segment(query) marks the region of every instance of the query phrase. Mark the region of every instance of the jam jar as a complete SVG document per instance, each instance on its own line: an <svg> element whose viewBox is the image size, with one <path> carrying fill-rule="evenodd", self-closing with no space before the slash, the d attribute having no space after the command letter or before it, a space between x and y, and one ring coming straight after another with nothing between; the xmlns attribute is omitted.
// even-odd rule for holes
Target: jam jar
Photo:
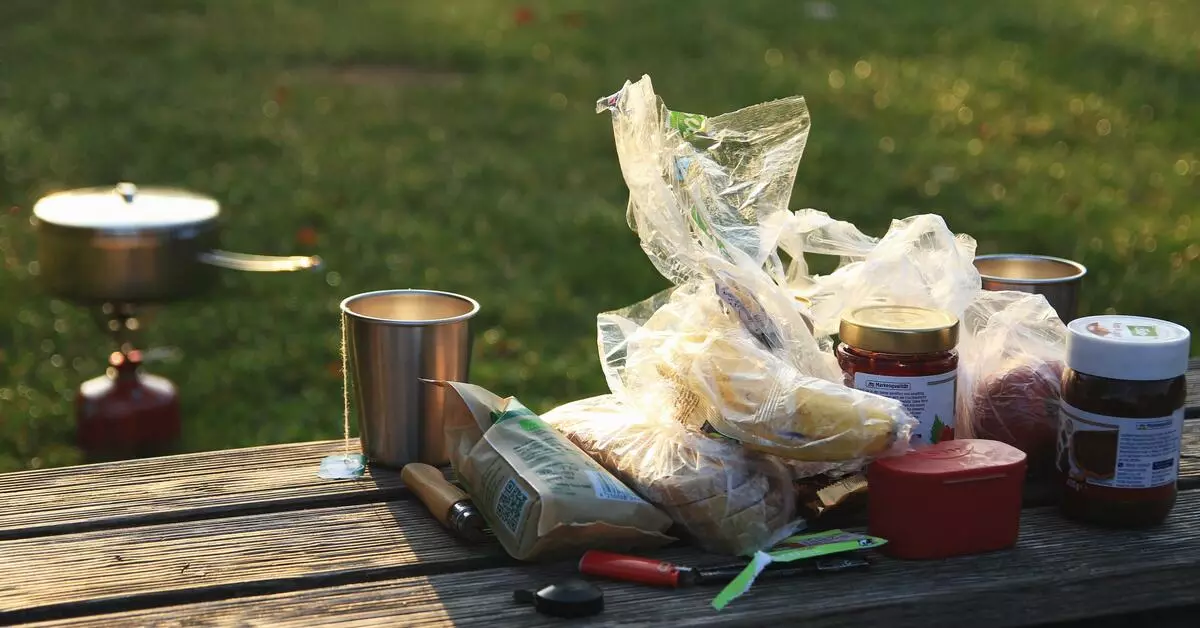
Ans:
<svg viewBox="0 0 1200 628"><path fill-rule="evenodd" d="M939 310L913 306L874 305L853 309L841 319L836 353L847 386L900 401L918 422L909 441L915 446L927 445L953 439L958 356L955 349L958 339L959 321L953 314Z"/></svg>
<svg viewBox="0 0 1200 628"><path fill-rule="evenodd" d="M1062 483L1060 506L1064 515L1080 521L1114 527L1142 527L1161 523L1175 506L1186 391L1185 381L1191 333L1180 325L1155 319L1122 315L1105 315L1080 318L1068 324L1066 369L1063 376L1058 445L1058 468Z"/></svg>

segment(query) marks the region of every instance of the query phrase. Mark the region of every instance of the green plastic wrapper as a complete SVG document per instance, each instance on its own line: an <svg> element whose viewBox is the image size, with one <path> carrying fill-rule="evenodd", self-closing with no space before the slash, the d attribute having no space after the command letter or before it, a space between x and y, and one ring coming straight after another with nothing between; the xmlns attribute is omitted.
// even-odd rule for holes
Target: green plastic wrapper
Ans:
<svg viewBox="0 0 1200 628"><path fill-rule="evenodd" d="M787 538L775 546L768 552L757 552L743 571L720 592L711 603L714 609L721 610L735 599L748 591L759 574L773 562L789 562L840 553L873 549L886 544L886 539L838 530L830 530L809 534L795 535Z"/></svg>

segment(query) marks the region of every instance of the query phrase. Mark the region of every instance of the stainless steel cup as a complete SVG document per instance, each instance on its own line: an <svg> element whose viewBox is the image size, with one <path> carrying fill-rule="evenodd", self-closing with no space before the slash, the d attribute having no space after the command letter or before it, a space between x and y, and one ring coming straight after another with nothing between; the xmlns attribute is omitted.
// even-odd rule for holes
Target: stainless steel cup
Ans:
<svg viewBox="0 0 1200 628"><path fill-rule="evenodd" d="M468 381L472 337L468 321L481 309L475 300L457 294L427 290L388 290L359 294L345 299L341 306L360 434L364 451L371 463L398 468L411 462L421 462L437 466L449 463L442 418L446 389L422 384L420 378Z"/></svg>
<svg viewBox="0 0 1200 628"><path fill-rule="evenodd" d="M1080 283L1088 271L1083 265L1070 260L1047 256L1019 254L997 254L976 256L974 263L981 276L983 289L993 291L1010 290L1043 295L1065 323L1077 318Z"/></svg>

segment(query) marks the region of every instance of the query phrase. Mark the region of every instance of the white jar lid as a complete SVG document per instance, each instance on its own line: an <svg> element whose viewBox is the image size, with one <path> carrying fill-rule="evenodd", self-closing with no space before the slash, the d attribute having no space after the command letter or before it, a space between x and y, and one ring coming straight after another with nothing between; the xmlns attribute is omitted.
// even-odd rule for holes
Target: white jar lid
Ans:
<svg viewBox="0 0 1200 628"><path fill-rule="evenodd" d="M1172 379L1186 373L1190 348L1190 331L1181 325L1152 318L1124 315L1100 315L1080 318L1069 323L1067 341L1067 365L1074 370L1091 375L1120 380L1146 381Z"/></svg>

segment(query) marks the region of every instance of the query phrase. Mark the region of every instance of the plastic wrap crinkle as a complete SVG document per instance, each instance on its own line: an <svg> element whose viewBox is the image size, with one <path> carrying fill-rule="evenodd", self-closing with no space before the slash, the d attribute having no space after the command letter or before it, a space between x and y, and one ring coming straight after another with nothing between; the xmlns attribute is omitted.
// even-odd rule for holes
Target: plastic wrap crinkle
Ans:
<svg viewBox="0 0 1200 628"><path fill-rule="evenodd" d="M1047 474L1053 465L1057 449L1059 406L1066 349L1066 327L1043 296L1011 291L983 292L965 309L959 347L960 356L957 419L962 437L997 440L1017 447L1027 454L1031 474Z"/></svg>
<svg viewBox="0 0 1200 628"><path fill-rule="evenodd" d="M874 457L905 452L913 420L898 402L845 387L826 339L814 334L813 322L790 292L779 252L780 236L795 224L787 205L811 122L803 97L786 98L711 117L668 110L654 93L648 76L599 101L597 110L611 112L617 156L629 191L628 218L652 264L675 286L642 302L598 316L598 345L611 394L566 405L544 415L547 420L670 517L709 551L744 555L768 546L797 528L793 479L831 471L857 468Z"/></svg>
<svg viewBox="0 0 1200 628"><path fill-rule="evenodd" d="M569 403L542 415L545 420L629 486L672 518L703 548L715 553L747 555L784 537L796 528L793 519L796 508L792 469L775 457L753 453L731 443L710 439L671 421L655 420L630 409L610 394Z"/></svg>

